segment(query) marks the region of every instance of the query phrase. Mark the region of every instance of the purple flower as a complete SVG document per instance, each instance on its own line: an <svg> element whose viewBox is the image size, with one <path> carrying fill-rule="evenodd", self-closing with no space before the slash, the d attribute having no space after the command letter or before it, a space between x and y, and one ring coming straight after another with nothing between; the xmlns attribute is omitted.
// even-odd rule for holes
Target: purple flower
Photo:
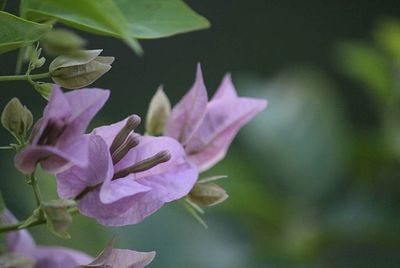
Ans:
<svg viewBox="0 0 400 268"><path fill-rule="evenodd" d="M89 136L89 165L84 168L75 166L64 172L57 174L58 194L63 198L74 198L79 200L78 207L81 213L87 216L95 218L102 225L117 226L137 223L160 208L163 204L180 198L188 194L197 179L198 173L196 166L188 162L182 146L174 139L167 137L161 137L141 136L133 132L141 120L138 116L134 115L122 121L109 126L105 126L95 129Z"/></svg>
<svg viewBox="0 0 400 268"><path fill-rule="evenodd" d="M31 258L35 263L35 268L73 268L79 265L91 262L93 258L81 252L63 247L55 247L37 246L27 230L21 230L19 231L9 232L6 236L6 251L9 253L17 253L25 257ZM1 223L8 224L16 223L17 221L13 215L7 210L1 215L0 214Z"/></svg>
<svg viewBox="0 0 400 268"><path fill-rule="evenodd" d="M32 173L36 165L40 161L42 168L50 172L56 173L66 169L71 165L86 166L88 163L88 137L83 135L89 123L94 116L104 104L108 98L109 94L109 90L93 89L84 89L72 91L64 94L58 86L55 86L50 97L42 118L38 120L33 128L30 138L28 146L15 156L15 164L18 169L25 173Z"/></svg>
<svg viewBox="0 0 400 268"><path fill-rule="evenodd" d="M87 268L91 267L127 268L143 268L149 264L155 257L155 252L139 252L126 249L114 249L111 241L100 255L95 259L85 253L71 249L62 247L37 246L27 230L23 230L6 233L6 253L15 253L19 256L31 259L35 263L33 268ZM0 216L0 223L5 224L10 224L18 222L14 216L7 210Z"/></svg>
<svg viewBox="0 0 400 268"><path fill-rule="evenodd" d="M207 91L204 83L200 65L198 66L195 83L190 90L173 109L171 116L166 126L164 134L178 140L184 147L190 161L196 164L201 171L207 170L214 165L224 157L233 139L241 127L251 120L254 116L265 108L267 104L266 100L243 97L238 97L229 74L225 76L220 86L210 101L208 101Z"/></svg>

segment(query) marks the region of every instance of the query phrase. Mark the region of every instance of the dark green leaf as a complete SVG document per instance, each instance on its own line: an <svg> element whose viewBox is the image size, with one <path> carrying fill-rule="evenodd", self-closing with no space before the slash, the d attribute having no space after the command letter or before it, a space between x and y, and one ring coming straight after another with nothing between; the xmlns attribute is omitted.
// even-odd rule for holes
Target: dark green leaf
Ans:
<svg viewBox="0 0 400 268"><path fill-rule="evenodd" d="M2 53L19 48L33 42L37 40L49 30L52 29L50 25L34 23L20 18L6 12L0 11L0 53Z"/></svg>
<svg viewBox="0 0 400 268"><path fill-rule="evenodd" d="M135 50L140 53L141 49L139 43L129 34L128 24L118 6L111 0L98 0L94 1L90 0L73 1L67 0L23 0L21 3L21 16L30 20L41 21L51 19L56 19L63 23L75 28L97 34L107 35L117 37L123 40L131 47Z"/></svg>
<svg viewBox="0 0 400 268"><path fill-rule="evenodd" d="M190 31L202 29L209 27L209 22L203 17L199 15L192 10L181 0L118 0L114 1L110 0L98 0L94 1L88 0L75 1L63 0L23 0L21 3L21 16L36 21L41 21L51 19L56 19L63 23L76 28L97 34L106 35L116 37L121 39L138 52L142 51L135 38L159 38Z"/></svg>

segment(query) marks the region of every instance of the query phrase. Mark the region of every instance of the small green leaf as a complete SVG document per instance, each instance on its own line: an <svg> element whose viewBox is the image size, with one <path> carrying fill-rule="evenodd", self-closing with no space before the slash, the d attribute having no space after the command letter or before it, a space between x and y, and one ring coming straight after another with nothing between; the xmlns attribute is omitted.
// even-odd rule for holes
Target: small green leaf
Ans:
<svg viewBox="0 0 400 268"><path fill-rule="evenodd" d="M30 21L25 20L6 12L0 11L0 54L9 51L13 50L31 43L36 41L42 37L45 33L51 29L51 25L35 23Z"/></svg>

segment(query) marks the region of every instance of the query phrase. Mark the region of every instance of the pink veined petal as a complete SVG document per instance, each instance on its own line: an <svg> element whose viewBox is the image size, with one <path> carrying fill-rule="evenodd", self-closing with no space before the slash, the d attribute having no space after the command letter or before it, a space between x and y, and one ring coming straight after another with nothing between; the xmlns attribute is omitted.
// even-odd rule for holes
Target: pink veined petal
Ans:
<svg viewBox="0 0 400 268"><path fill-rule="evenodd" d="M200 65L198 65L197 70L195 82L191 89L189 91L178 103L173 109L170 117L168 121L166 126L165 135L172 137L178 140L183 144L185 144L189 137L192 135L193 131L196 127L201 121L205 113L208 99L207 92L206 88L204 84L202 73Z"/></svg>
<svg viewBox="0 0 400 268"><path fill-rule="evenodd" d="M190 140L185 149L188 155L190 160L197 164L201 171L208 169L224 157L229 146L236 134L242 126L252 119L255 115L265 108L267 103L263 100L248 98L238 98L234 99L223 99L210 102L207 109L207 113L202 123L198 128Z"/></svg>
<svg viewBox="0 0 400 268"><path fill-rule="evenodd" d="M113 249L110 257L106 259L105 264L111 265L110 267L133 268L143 268L148 265L152 262L155 256L155 252L141 252L125 249Z"/></svg>
<svg viewBox="0 0 400 268"><path fill-rule="evenodd" d="M211 100L212 101L223 99L236 98L237 98L237 94L233 84L232 81L231 76L230 74L226 74L223 79L221 83Z"/></svg>
<svg viewBox="0 0 400 268"><path fill-rule="evenodd" d="M79 265L83 265L89 263L94 259L85 253L70 249L61 247L37 247L37 249L30 255L36 259L35 267L42 268L74 268Z"/></svg>
<svg viewBox="0 0 400 268"><path fill-rule="evenodd" d="M47 105L44 110L42 119L41 117L33 128L35 131L35 135L32 140L31 144L37 144L43 132L47 125L48 121L50 118L62 120L67 118L72 114L71 108L68 103L68 102L59 86L54 86Z"/></svg>
<svg viewBox="0 0 400 268"><path fill-rule="evenodd" d="M75 126L77 132L84 132L89 123L94 116L103 106L109 97L111 91L102 89L92 88L85 89L81 89L72 91L65 93L65 97L67 100L72 111L70 123L74 123L74 128Z"/></svg>
<svg viewBox="0 0 400 268"><path fill-rule="evenodd" d="M69 164L75 164L79 166L83 165L87 165L88 145L88 141L86 136L82 136L76 140L74 144L71 144L71 147L67 148L66 147L67 151L63 151L58 148L53 146L41 145L31 145L26 148L22 151L17 154L15 158L15 164L18 169L26 173L31 173L35 168L36 164L41 161L42 168L50 172L56 173L61 172L72 165Z"/></svg>
<svg viewBox="0 0 400 268"><path fill-rule="evenodd" d="M16 252L20 253L24 255L28 255L34 250L36 246L34 241L30 234L29 234L27 230L20 230L18 231L8 232L5 238L7 251L12 252ZM12 213L6 208L1 215L0 213L0 224L13 224L18 222Z"/></svg>
<svg viewBox="0 0 400 268"><path fill-rule="evenodd" d="M107 146L101 137L96 135L90 134L92 135L85 135L89 140L88 157L89 165L83 168L76 166L74 166L64 172L57 174L57 188L59 196L66 198L71 198L77 195L87 187L96 185L108 179L111 179L113 175L113 167L111 157Z"/></svg>
<svg viewBox="0 0 400 268"><path fill-rule="evenodd" d="M152 189L151 190L123 198L115 202L108 204L104 204L100 199L99 190L94 190L89 193L78 203L78 207L81 213L85 215L96 219L101 224L108 226L119 226L131 224L135 224L139 222L156 211L163 206L165 202L169 202L180 198L186 195L191 189L197 179L198 174L197 169L193 164L186 163L179 166L173 171L160 175L139 179L137 182Z"/></svg>
<svg viewBox="0 0 400 268"><path fill-rule="evenodd" d="M132 196L139 193L151 191L151 188L143 185L135 181L134 180L134 174L127 175L129 176L112 181L111 178L106 180L102 185L99 193L100 197L100 201L105 204L110 204L119 200L126 197Z"/></svg>
<svg viewBox="0 0 400 268"><path fill-rule="evenodd" d="M155 155L161 151L165 150L169 152L171 156L170 160L164 163L162 163L148 170L134 174L136 179L148 176L159 174L172 169L177 165L185 161L186 154L179 142L172 138L163 136L159 137L143 136L139 138L139 145L130 150L126 156L118 163L114 167L115 172L130 166L136 163Z"/></svg>

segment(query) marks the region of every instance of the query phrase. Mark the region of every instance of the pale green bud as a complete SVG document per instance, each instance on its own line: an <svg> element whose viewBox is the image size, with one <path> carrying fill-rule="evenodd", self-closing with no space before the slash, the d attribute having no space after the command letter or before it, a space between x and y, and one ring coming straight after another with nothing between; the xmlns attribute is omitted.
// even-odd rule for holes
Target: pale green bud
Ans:
<svg viewBox="0 0 400 268"><path fill-rule="evenodd" d="M59 199L61 200L54 200L46 202L43 202L41 206L44 212L47 222L47 226L52 233L62 238L70 238L70 236L67 232L68 227L72 222L72 217L67 209L75 204L75 202L71 200Z"/></svg>
<svg viewBox="0 0 400 268"><path fill-rule="evenodd" d="M53 60L49 67L49 71L54 82L65 88L74 89L84 87L94 82L104 74L111 69L111 65L114 60L114 57L103 57L98 55L103 51L101 50L87 50L81 51L72 54L60 56Z"/></svg>
<svg viewBox="0 0 400 268"><path fill-rule="evenodd" d="M218 185L214 183L196 183L192 190L191 191L188 196L189 200L194 203L201 206L212 206L221 203L227 199L228 195L224 189Z"/></svg>
<svg viewBox="0 0 400 268"><path fill-rule="evenodd" d="M47 101L49 97L55 84L50 83L38 82L34 82L33 85L34 89L44 98L45 98Z"/></svg>
<svg viewBox="0 0 400 268"><path fill-rule="evenodd" d="M151 100L150 103L146 118L146 132L151 135L159 135L163 133L166 124L169 118L171 111L171 106L170 102L168 98L164 92L161 85Z"/></svg>
<svg viewBox="0 0 400 268"><path fill-rule="evenodd" d="M12 98L5 107L2 113L1 118L1 122L4 127L12 134L17 138L21 138L25 136L27 132L31 127L33 122L33 117L31 112L24 106L21 103L17 98Z"/></svg>
<svg viewBox="0 0 400 268"><path fill-rule="evenodd" d="M81 37L75 33L69 30L60 28L58 29L53 29L43 36L40 42L45 51L48 55L55 56L69 54L81 49L86 44L86 40Z"/></svg>

